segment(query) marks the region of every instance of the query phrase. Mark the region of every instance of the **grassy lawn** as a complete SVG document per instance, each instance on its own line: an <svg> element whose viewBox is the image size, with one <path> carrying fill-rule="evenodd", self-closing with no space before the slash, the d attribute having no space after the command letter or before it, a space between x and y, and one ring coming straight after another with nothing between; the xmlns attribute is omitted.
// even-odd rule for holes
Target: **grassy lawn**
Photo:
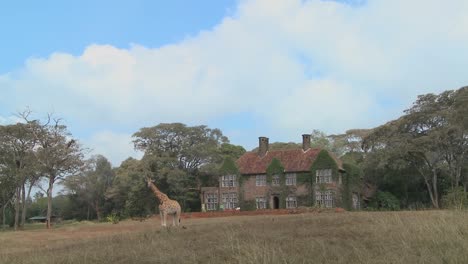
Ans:
<svg viewBox="0 0 468 264"><path fill-rule="evenodd" d="M429 211L411 212L369 212L315 213L275 216L241 216L218 218L185 219L182 223L184 228L161 229L157 217L144 222L125 221L115 225L105 223L99 224L89 223L64 225L51 230L36 229L17 232L0 232L0 263L468 263L468 212L452 211Z"/></svg>

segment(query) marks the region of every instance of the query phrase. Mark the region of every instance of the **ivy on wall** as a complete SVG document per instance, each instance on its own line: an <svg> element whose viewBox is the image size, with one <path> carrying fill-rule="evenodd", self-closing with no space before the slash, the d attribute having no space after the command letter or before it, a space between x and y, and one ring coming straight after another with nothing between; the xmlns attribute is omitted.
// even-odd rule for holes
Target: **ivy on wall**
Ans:
<svg viewBox="0 0 468 264"><path fill-rule="evenodd" d="M310 172L305 183L309 191L309 197L308 201L309 201L308 205L312 207L315 203L315 195L314 188L316 184L315 181L315 177L317 170L328 169L332 169L332 180L337 183L339 179L339 169L337 164L334 158L325 150L321 150L312 164L310 168ZM335 205L340 206L341 204L341 199L335 195ZM316 187L321 190L325 190L325 184L320 184Z"/></svg>
<svg viewBox="0 0 468 264"><path fill-rule="evenodd" d="M267 171L267 183L271 184L272 183L272 179L274 175L279 175L280 177L280 183L286 182L285 181L285 179L284 168L280 161L276 158L273 158L271 162L267 168L266 173Z"/></svg>
<svg viewBox="0 0 468 264"><path fill-rule="evenodd" d="M235 162L231 157L227 157L224 161L222 165L219 170L220 175L239 175L239 171Z"/></svg>
<svg viewBox="0 0 468 264"><path fill-rule="evenodd" d="M237 180L238 182L238 186L241 187L242 185L242 177L236 164L234 160L230 157L225 157L224 161L219 170L219 175L223 176L230 175L236 175ZM241 206L240 203L242 200L242 190L240 187L241 193L240 191L238 199L239 203L239 206ZM220 206L222 202L220 196L220 200L218 203L218 210L220 210Z"/></svg>
<svg viewBox="0 0 468 264"><path fill-rule="evenodd" d="M317 170L328 169L332 169L332 179L337 182L339 177L338 166L335 160L330 155L327 150L321 150L317 156L315 160L311 166L310 169L312 176L315 176ZM313 177L314 179L315 181L315 177Z"/></svg>
<svg viewBox="0 0 468 264"><path fill-rule="evenodd" d="M345 209L349 210L353 210L352 203L352 193L361 193L362 178L362 172L360 168L355 165L348 163L344 163L343 168L346 172L345 176L343 180L342 193L343 205Z"/></svg>
<svg viewBox="0 0 468 264"><path fill-rule="evenodd" d="M285 181L286 183L285 171L284 167L281 163L277 158L273 158L271 162L267 168L267 183L271 185L273 176L278 174L279 178L279 186L271 186L270 190L267 197L274 195L278 196L279 202L279 208L286 208L286 197L291 194L294 193L296 188L293 186L286 186ZM268 207L270 206L268 203Z"/></svg>

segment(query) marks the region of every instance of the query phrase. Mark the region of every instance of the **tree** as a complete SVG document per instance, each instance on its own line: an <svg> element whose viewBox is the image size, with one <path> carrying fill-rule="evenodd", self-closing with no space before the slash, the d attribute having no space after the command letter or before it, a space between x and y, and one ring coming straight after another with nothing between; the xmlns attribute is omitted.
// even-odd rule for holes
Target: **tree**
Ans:
<svg viewBox="0 0 468 264"><path fill-rule="evenodd" d="M0 164L0 203L2 210L2 228L4 228L6 224L6 211L13 198L15 194L16 187L15 182L13 177L12 176L5 172L6 167L2 164Z"/></svg>
<svg viewBox="0 0 468 264"><path fill-rule="evenodd" d="M420 95L411 108L405 111L405 115L399 118L373 130L364 140L365 150L374 153L378 153L385 160L400 160L408 162L418 173L423 178L433 206L439 209L440 181L445 179L444 175L448 175L453 189L462 184L462 174L468 150L468 132L465 115L468 105L461 103L466 101L467 87L454 91L446 91L438 95L430 94Z"/></svg>
<svg viewBox="0 0 468 264"><path fill-rule="evenodd" d="M183 200L182 207L193 209L200 206L200 199L196 197L196 193L200 194L201 187L204 181L203 179L207 171L202 168L207 168L212 164L220 164L224 155L237 154L243 151L236 147L225 145L229 142L219 129L211 129L205 126L196 126L190 127L180 123L164 124L165 123L152 127L141 129L133 135L135 148L144 152L143 164L149 171L161 190L164 192L178 196Z"/></svg>
<svg viewBox="0 0 468 264"><path fill-rule="evenodd" d="M114 172L109 161L103 155L97 155L88 160L87 163L86 169L79 173L68 177L62 182L69 194L75 195L80 198L89 206L94 209L98 221L101 221L105 202L105 195L107 191L111 186L114 179Z"/></svg>
<svg viewBox="0 0 468 264"><path fill-rule="evenodd" d="M111 187L105 193L106 200L110 203L110 209L120 217L133 216L145 216L149 213L156 203L152 198L154 197L144 181L144 176L148 173L144 168L141 161L132 158L128 158L117 168L114 171L115 176ZM143 198L140 200L137 198Z"/></svg>
<svg viewBox="0 0 468 264"><path fill-rule="evenodd" d="M47 228L50 228L51 224L50 220L52 215L52 209L53 187L56 182L76 172L82 168L83 162L83 150L76 139L73 139L66 126L62 124L60 119L53 119L51 115L48 115L47 119L43 124L38 120L29 120L27 115L22 116L31 129L35 139L38 143L36 148L35 155L38 162L38 170L46 177L48 182L47 193L48 200L47 213Z"/></svg>
<svg viewBox="0 0 468 264"><path fill-rule="evenodd" d="M19 227L23 226L25 222L27 211L27 205L26 200L29 199L30 193L33 186L40 176L36 169L37 163L34 153L37 142L34 137L30 125L19 123L14 125L0 126L0 151L2 158L1 164L3 173L5 176L9 175L9 177L4 177L4 181L12 183L15 189L14 195L15 205L15 219L14 226L15 230ZM20 220L20 213L21 215L21 223Z"/></svg>
<svg viewBox="0 0 468 264"><path fill-rule="evenodd" d="M180 123L164 124L164 123L153 127L143 128L138 132L133 135L134 139L134 145L137 150L144 151L146 155L167 156L175 158L176 165L179 169L188 170L196 170L201 166L212 161L216 157L217 149L224 143L228 143L228 140L219 129L212 129L202 126L187 127L186 125Z"/></svg>

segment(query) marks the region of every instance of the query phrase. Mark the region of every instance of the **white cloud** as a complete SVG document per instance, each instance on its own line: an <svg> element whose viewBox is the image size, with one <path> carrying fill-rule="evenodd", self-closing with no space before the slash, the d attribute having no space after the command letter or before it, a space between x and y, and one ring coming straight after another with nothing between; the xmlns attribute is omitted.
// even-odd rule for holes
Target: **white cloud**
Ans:
<svg viewBox="0 0 468 264"><path fill-rule="evenodd" d="M0 125L6 125L19 123L24 121L23 120L17 116L13 115L7 116L1 116L0 114Z"/></svg>
<svg viewBox="0 0 468 264"><path fill-rule="evenodd" d="M54 52L50 57L29 59L23 69L0 76L0 87L4 87L5 94L16 97L13 101L0 99L3 104L14 104L15 108L28 105L37 111L46 111L52 108L59 113L92 123L103 123L110 126L152 124L163 122L203 123L211 119L238 112L249 112L264 119L283 134L294 135L315 128L335 133L350 128L375 126L397 116L419 94L457 88L467 83L468 53L468 0L443 1L437 0L375 0L356 6L331 1L271 0L240 1L237 12L231 17L226 17L214 28L200 33L181 42L159 47L144 47L136 44L127 49L121 49L108 45L89 45L80 56ZM118 153L127 153L128 149L122 145L117 147L103 135L97 135L92 144L105 144L107 148L116 147ZM110 156L116 154L103 148ZM393 103L384 106L383 101ZM126 136L118 135L119 140Z"/></svg>
<svg viewBox="0 0 468 264"><path fill-rule="evenodd" d="M120 166L120 162L121 162L129 157L139 158L143 157L141 152L136 152L133 147L131 135L126 134L122 133L117 133L110 131L101 131L96 133L88 139L83 140L84 147L92 148L89 154L91 155L95 155L99 154L104 156L111 161L113 166Z"/></svg>

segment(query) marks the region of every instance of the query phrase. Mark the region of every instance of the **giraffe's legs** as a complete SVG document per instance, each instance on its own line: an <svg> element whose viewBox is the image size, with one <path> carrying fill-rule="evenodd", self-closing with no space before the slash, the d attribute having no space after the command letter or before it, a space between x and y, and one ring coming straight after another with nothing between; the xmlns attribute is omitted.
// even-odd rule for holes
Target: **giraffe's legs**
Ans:
<svg viewBox="0 0 468 264"><path fill-rule="evenodd" d="M161 222L163 227L166 227L167 217L167 212L163 211L161 213Z"/></svg>
<svg viewBox="0 0 468 264"><path fill-rule="evenodd" d="M176 221L176 226L179 226L180 222L180 217L181 213L182 212L178 211L174 214L175 223Z"/></svg>
<svg viewBox="0 0 468 264"><path fill-rule="evenodd" d="M173 215L172 213L173 226L176 226L176 213L174 213Z"/></svg>

